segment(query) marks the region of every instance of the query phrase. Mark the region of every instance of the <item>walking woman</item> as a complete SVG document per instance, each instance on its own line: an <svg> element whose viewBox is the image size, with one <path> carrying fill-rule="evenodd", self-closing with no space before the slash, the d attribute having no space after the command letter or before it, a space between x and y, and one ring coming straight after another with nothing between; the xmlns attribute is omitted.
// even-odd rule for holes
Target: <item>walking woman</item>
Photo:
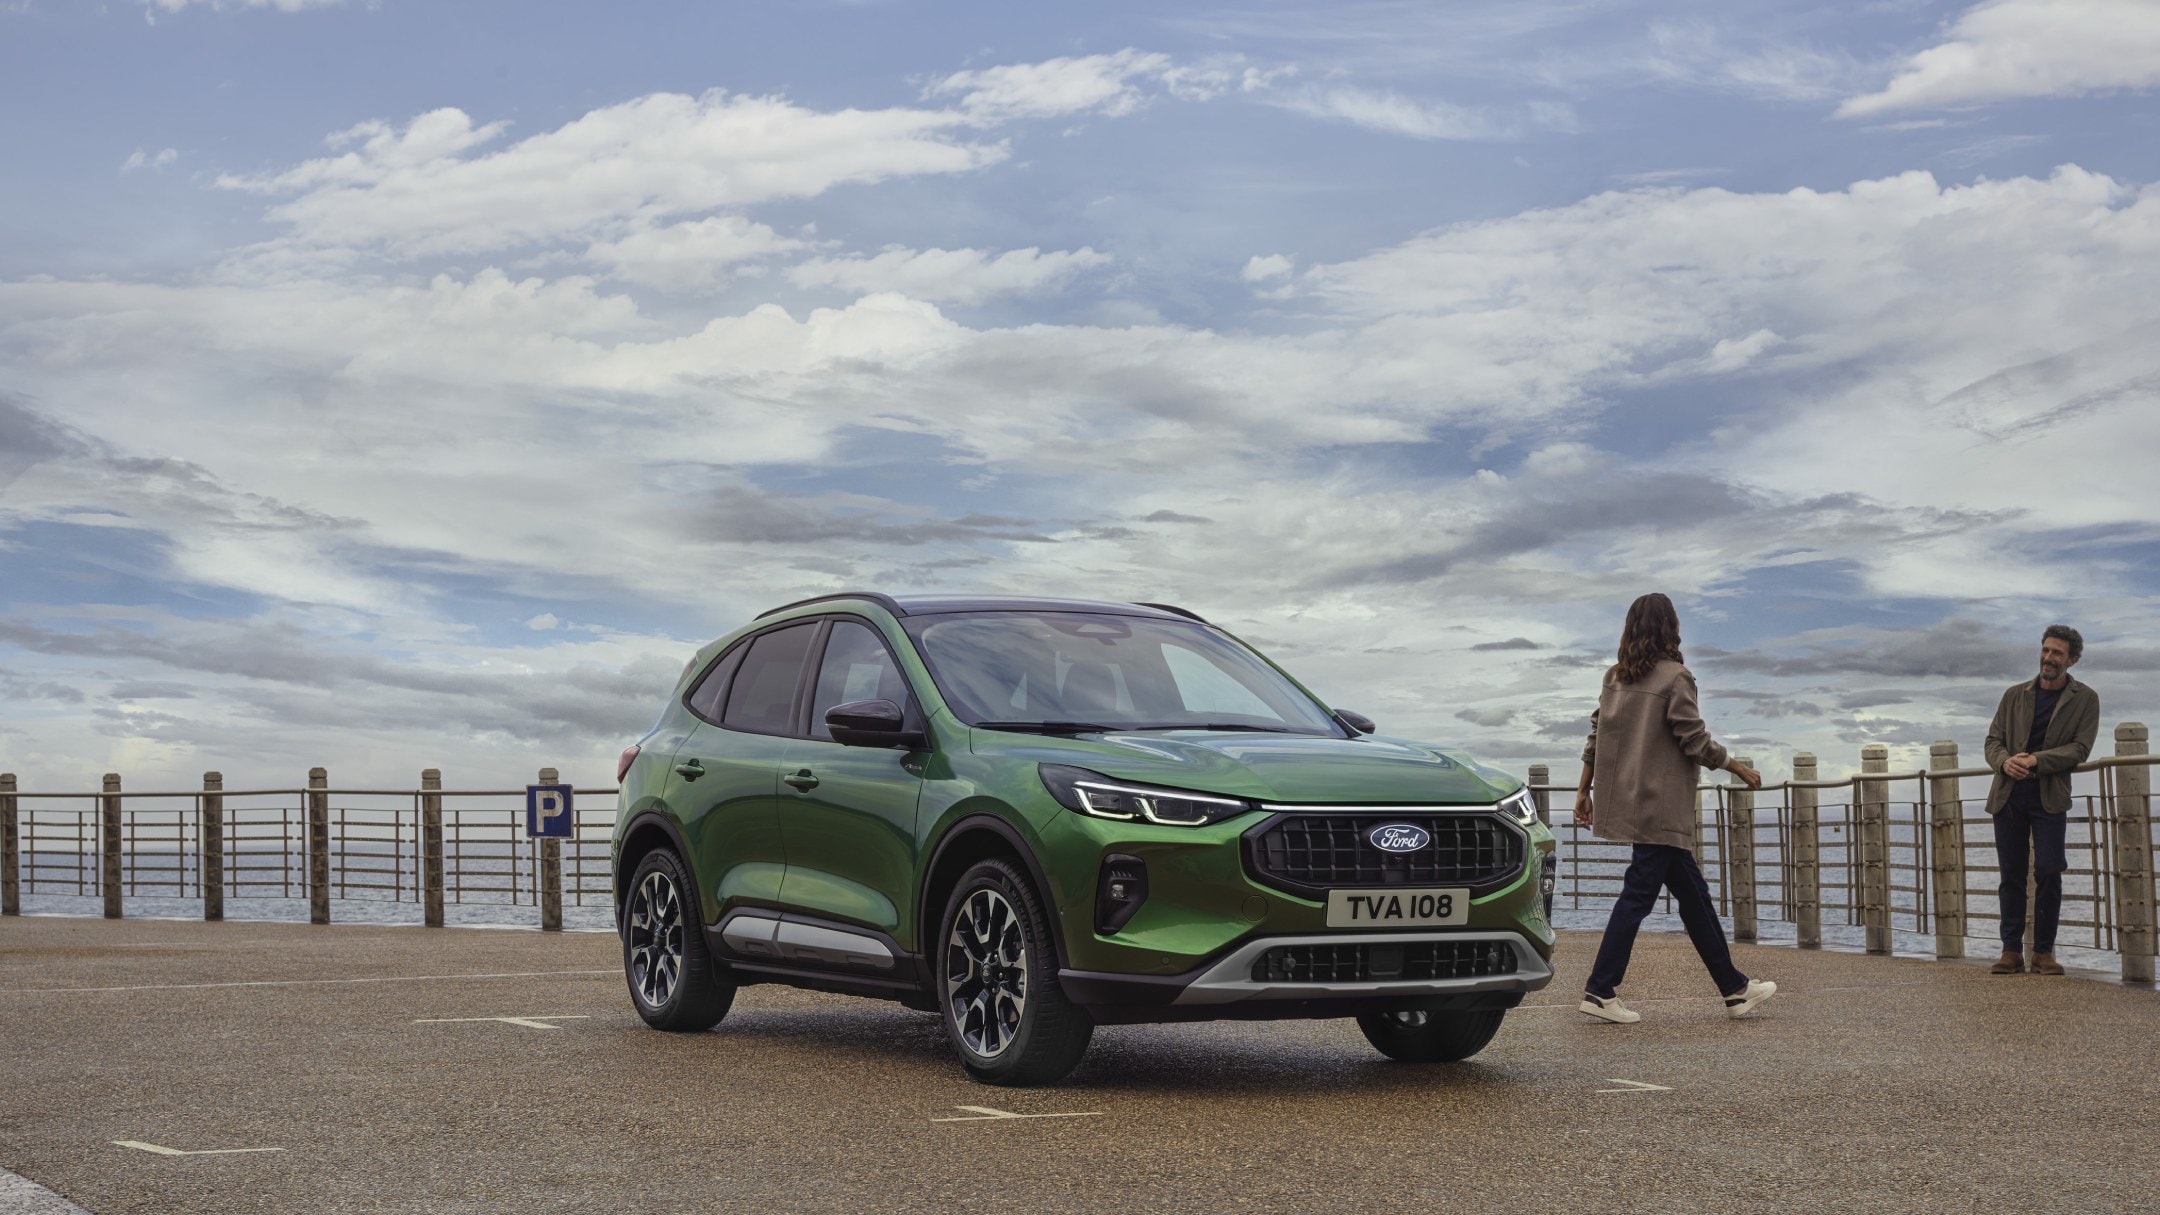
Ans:
<svg viewBox="0 0 2160 1215"><path fill-rule="evenodd" d="M1615 665L1606 672L1584 753L1574 817L1599 837L1634 845L1621 893L1613 906L1579 1011L1605 1021L1626 1024L1642 1019L1617 998L1639 928L1663 888L1671 892L1690 938L1732 1017L1746 1016L1777 991L1774 982L1750 980L1735 967L1705 881L1692 852L1698 766L1728 770L1754 789L1762 782L1756 770L1731 759L1700 718L1694 678L1683 663L1677 614L1667 595L1654 593L1639 597L1628 609Z"/></svg>

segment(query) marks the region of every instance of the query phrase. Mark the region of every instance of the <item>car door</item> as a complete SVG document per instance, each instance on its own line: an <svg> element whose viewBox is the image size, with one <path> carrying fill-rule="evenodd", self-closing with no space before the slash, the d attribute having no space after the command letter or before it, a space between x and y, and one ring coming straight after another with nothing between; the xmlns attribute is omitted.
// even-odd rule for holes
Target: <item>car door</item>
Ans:
<svg viewBox="0 0 2160 1215"><path fill-rule="evenodd" d="M831 621L811 689L805 733L787 748L781 777L780 822L789 862L782 897L795 910L873 927L909 940L917 846L916 812L927 753L900 748L852 747L833 742L823 720L831 706L856 700L885 699L902 706L914 721L920 711L883 637L865 621L844 617Z"/></svg>
<svg viewBox="0 0 2160 1215"><path fill-rule="evenodd" d="M706 909L717 916L738 903L773 905L781 899L786 854L778 820L779 775L797 713L802 677L820 624L808 621L773 629L737 644L692 695L689 705L701 720L675 752L669 781L670 803L677 807L692 851ZM720 687L706 687L716 676L725 680Z"/></svg>

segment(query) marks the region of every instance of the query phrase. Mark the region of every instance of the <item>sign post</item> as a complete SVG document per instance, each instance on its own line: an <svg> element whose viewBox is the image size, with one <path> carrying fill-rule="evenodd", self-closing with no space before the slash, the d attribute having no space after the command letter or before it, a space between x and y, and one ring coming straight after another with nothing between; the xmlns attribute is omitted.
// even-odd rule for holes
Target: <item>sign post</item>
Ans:
<svg viewBox="0 0 2160 1215"><path fill-rule="evenodd" d="M573 790L570 785L558 783L558 774L554 768L544 768L539 772L540 783L527 786L526 834L537 841L539 875L538 888L542 931L561 931L561 841L574 836Z"/></svg>

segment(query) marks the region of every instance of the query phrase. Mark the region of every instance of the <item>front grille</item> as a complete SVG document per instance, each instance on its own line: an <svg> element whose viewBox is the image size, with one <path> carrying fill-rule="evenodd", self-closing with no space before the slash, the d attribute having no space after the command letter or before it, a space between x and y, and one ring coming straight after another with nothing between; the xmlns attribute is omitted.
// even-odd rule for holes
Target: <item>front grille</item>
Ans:
<svg viewBox="0 0 2160 1215"><path fill-rule="evenodd" d="M1481 940L1408 942L1401 944L1317 944L1276 946L1263 952L1252 966L1252 980L1263 983L1323 983L1408 981L1468 978L1516 973L1518 962L1515 950L1504 942Z"/></svg>
<svg viewBox="0 0 2160 1215"><path fill-rule="evenodd" d="M1488 887L1516 877L1523 865L1524 837L1491 814L1400 813L1292 813L1267 821L1248 836L1247 862L1255 879L1298 892L1319 893L1337 887L1446 886ZM1429 832L1432 840L1423 848L1407 853L1384 852L1370 844L1368 833L1378 826L1397 823L1413 824Z"/></svg>

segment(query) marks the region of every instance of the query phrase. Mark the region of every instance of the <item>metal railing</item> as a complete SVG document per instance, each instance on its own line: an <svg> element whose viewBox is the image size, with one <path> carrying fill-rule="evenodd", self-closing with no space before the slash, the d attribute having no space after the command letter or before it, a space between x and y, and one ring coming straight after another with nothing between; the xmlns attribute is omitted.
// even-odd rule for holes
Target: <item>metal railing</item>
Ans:
<svg viewBox="0 0 2160 1215"><path fill-rule="evenodd" d="M1963 782L1995 776L1989 768L1959 768L1955 743L1935 743L1928 770L1890 773L1882 745L1863 748L1861 772L1842 780L1814 780L1814 757L1795 756L1795 779L1754 790L1730 782L1698 786L1695 850L1721 915L1731 919L1734 939L1753 942L1789 928L1795 945L1820 948L1828 931L1872 952L1929 951L1938 958L1964 957L1972 940L1995 940L2002 875L1985 798L1966 798ZM2155 825L2151 809L2151 767L2144 726L2128 722L2116 730L2117 754L2078 766L2095 788L2074 796L2068 814L2058 947L2114 955L2126 981L2154 980ZM1576 790L1551 784L1542 764L1531 770L1533 792L1561 842L1555 907L1598 908L1617 896L1632 846L1597 839L1566 812ZM2032 917L2028 914L2023 949L2032 950ZM2027 905L2034 906L2028 866Z"/></svg>
<svg viewBox="0 0 2160 1215"><path fill-rule="evenodd" d="M0 775L0 913L19 915L24 897L56 895L101 899L106 916L118 919L129 900L200 900L205 919L222 919L227 899L306 899L313 922L329 922L334 903L417 903L427 926L443 925L446 906L537 907L543 928L560 928L563 905L608 908L612 895L608 864L616 788L574 789L589 808L576 809L569 840L535 840L524 835L524 789L445 790L431 768L416 789L333 788L321 768L302 787L225 789L218 773L207 774L202 790L127 791L109 774L100 793L21 791L13 775ZM550 768L540 783L556 783Z"/></svg>
<svg viewBox="0 0 2160 1215"><path fill-rule="evenodd" d="M130 898L200 899L205 918L222 918L227 898L307 899L311 921L329 922L332 902L418 903L429 926L444 923L446 905L536 906L543 929L561 927L563 906L607 908L614 788L582 789L570 840L529 840L522 831L523 790L445 790L431 768L416 789L336 789L319 767L302 787L226 790L218 773L207 773L202 790L129 792L110 774L100 792L18 792L14 776L0 773L0 912L18 914L25 894L102 897L105 915L118 918ZM1729 783L1698 786L1696 851L1719 907L1739 941L1758 941L1789 926L1797 946L1821 947L1827 932L1879 953L1931 947L1936 957L1959 957L1995 917L2000 872L1984 801L1964 797L1963 781L1994 776L1988 768L1958 768L1956 744L1935 743L1927 771L1889 772L1885 746L1863 747L1860 773L1842 780L1816 780L1814 756L1794 756L1794 779L1753 791ZM2150 982L2154 963L2154 825L2145 726L2129 722L2116 729L2117 755L2080 766L2097 787L2074 797L2067 825L2069 868L2063 879L2062 941L2070 947L2117 955L2125 979ZM1618 893L1630 846L1603 841L1553 810L1573 795L1538 764L1529 772L1537 803L1562 840L1555 902L1574 910L1605 905Z"/></svg>

